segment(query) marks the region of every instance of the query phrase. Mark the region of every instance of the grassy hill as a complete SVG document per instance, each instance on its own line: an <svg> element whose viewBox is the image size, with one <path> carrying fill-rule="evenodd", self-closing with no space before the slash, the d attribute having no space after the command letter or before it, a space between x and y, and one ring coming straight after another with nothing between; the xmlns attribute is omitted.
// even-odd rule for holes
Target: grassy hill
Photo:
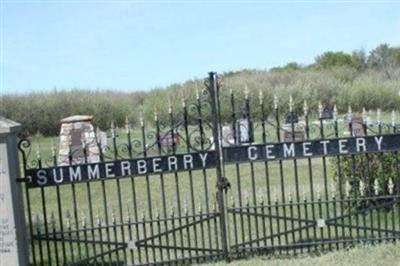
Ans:
<svg viewBox="0 0 400 266"><path fill-rule="evenodd" d="M306 66L290 63L285 66L262 71L256 70L244 70L235 72L221 73L222 81L221 101L223 119L229 119L229 94L231 90L240 98L244 97L244 87L248 87L252 104L258 104L259 91L263 91L265 104L271 109L274 94L280 99L282 108L287 108L287 104L290 94L294 98L296 110L301 113L303 101L307 100L311 110L317 111L317 106L320 101L325 105L337 105L339 112L345 112L350 104L354 111L361 111L363 107L370 109L382 108L385 112L400 107L400 48L391 48L386 45L380 45L369 53L367 58L364 53L358 51L350 55L342 52L327 52L315 58L315 63ZM107 129L113 120L117 126L123 126L126 116L133 124L138 123L138 113L143 110L145 117L152 121L153 113L157 109L162 120L167 118L168 98L175 109L180 108L183 96L189 102L194 101L197 87L198 91L204 88L202 80L191 80L178 84L174 84L164 88L157 88L149 91L129 92L74 89L62 91L55 90L48 92L1 96L0 115L22 123L24 127L24 134L29 135L39 132L44 135L54 135L58 133L59 120L69 115L82 114L93 114L95 123L103 129Z"/></svg>

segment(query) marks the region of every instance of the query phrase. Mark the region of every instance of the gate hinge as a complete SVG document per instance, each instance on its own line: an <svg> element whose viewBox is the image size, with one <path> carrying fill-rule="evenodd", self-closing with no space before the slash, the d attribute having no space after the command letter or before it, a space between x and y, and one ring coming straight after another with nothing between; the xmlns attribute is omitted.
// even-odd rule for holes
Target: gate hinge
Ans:
<svg viewBox="0 0 400 266"><path fill-rule="evenodd" d="M226 194L228 190L229 189L231 188L231 184L227 178L226 177L222 177L221 179L217 181L217 187L219 191L225 191Z"/></svg>
<svg viewBox="0 0 400 266"><path fill-rule="evenodd" d="M15 179L17 183L27 183L31 182L31 177L29 176L30 177L25 177L17 178Z"/></svg>

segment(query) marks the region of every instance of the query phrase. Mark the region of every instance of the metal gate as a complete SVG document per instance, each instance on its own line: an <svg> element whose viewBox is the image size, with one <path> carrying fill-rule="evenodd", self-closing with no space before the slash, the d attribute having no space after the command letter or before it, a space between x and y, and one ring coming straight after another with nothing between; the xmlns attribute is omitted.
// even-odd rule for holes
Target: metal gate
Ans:
<svg viewBox="0 0 400 266"><path fill-rule="evenodd" d="M334 107L320 105L316 113L310 112L305 102L303 110L296 109L291 96L286 108L281 109L277 99L264 98L261 91L258 98L250 97L246 89L242 98L221 89L220 80L216 73L209 73L204 90L197 92L196 100L190 104L183 99L181 108L174 108L169 104L168 112L161 120L156 109L153 122L140 116L139 124L131 126L127 120L124 131L111 126L110 133L111 144L104 148L95 140L100 152L98 162L88 162L88 143L82 144L83 163L74 163L74 150L69 150L69 165L58 165L57 150L51 143L22 139L19 144L23 163L31 249L32 265L98 265L184 264L220 259L229 259L250 253L267 254L288 254L331 250L366 242L373 243L396 240L400 234L399 175L399 157L400 141L394 114L390 124L382 123L379 111L375 120L364 111L359 117L349 110L344 118L340 117Z"/></svg>

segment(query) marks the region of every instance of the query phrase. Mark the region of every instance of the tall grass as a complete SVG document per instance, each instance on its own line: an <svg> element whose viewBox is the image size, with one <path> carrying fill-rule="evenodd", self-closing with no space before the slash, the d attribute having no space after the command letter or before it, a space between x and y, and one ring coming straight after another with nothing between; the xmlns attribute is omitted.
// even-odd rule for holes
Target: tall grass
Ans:
<svg viewBox="0 0 400 266"><path fill-rule="evenodd" d="M39 132L44 135L54 135L58 133L60 119L71 115L82 114L93 115L95 123L102 128L107 128L112 120L119 124L124 122L127 114L132 121L136 119L135 114L138 108L143 102L143 97L142 93L131 93L128 98L124 93L108 91L98 91L82 90L60 91L55 90L50 92L36 93L21 95L6 95L2 97L0 115L22 123L26 135L34 134Z"/></svg>
<svg viewBox="0 0 400 266"><path fill-rule="evenodd" d="M361 72L351 68L314 69L309 68L295 70L275 71L263 71L249 70L232 73L224 73L222 81L221 98L223 119L229 119L229 93L231 89L239 97L243 97L243 91L245 86L249 87L251 103L257 104L259 91L263 91L266 107L272 108L273 95L277 95L280 100L284 111L290 94L294 97L296 111L301 112L303 100L306 99L310 108L316 110L320 101L326 105L336 104L340 112L344 112L350 104L355 111L359 111L364 107L368 109L382 108L385 112L400 107L400 97L398 93L400 89L400 68L393 68L388 71L382 71L375 69L368 69ZM69 115L82 114L94 115L94 121L100 128L107 129L113 120L118 126L122 126L127 115L131 123L138 123L139 112L143 110L146 119L152 119L154 110L158 110L160 120L167 119L168 98L174 108L181 106L181 100L183 96L190 102L194 101L196 93L196 87L200 90L204 88L203 80L193 80L178 84L174 84L165 88L159 88L144 92L97 91L76 89L67 91L59 91L55 90L47 92L18 95L1 95L0 115L24 124L24 134L29 135L39 132L44 135L53 135L58 134L59 120Z"/></svg>

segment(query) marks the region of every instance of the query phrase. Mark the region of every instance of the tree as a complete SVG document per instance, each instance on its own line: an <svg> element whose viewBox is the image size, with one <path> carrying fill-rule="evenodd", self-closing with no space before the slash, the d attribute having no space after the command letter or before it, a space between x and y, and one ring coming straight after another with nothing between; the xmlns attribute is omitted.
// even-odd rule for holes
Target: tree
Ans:
<svg viewBox="0 0 400 266"><path fill-rule="evenodd" d="M368 58L368 66L375 68L378 68L384 70L389 79L391 77L390 72L391 69L395 67L400 66L400 47L391 47L390 48L388 44L382 44L370 52L370 54Z"/></svg>
<svg viewBox="0 0 400 266"><path fill-rule="evenodd" d="M315 60L316 62L316 66L322 68L342 67L343 66L355 67L355 65L354 58L350 55L346 53L342 52L338 52L328 51L319 56L317 56Z"/></svg>
<svg viewBox="0 0 400 266"><path fill-rule="evenodd" d="M291 71L298 70L302 69L302 66L296 62L290 62L285 65L286 66L280 67L274 67L269 70L272 72L287 71Z"/></svg>
<svg viewBox="0 0 400 266"><path fill-rule="evenodd" d="M352 61L353 66L357 68L357 70L361 70L366 68L367 66L367 58L368 60L366 53L364 49L359 49L361 50L354 50L351 55Z"/></svg>
<svg viewBox="0 0 400 266"><path fill-rule="evenodd" d="M385 67L389 66L390 62L390 49L388 44L382 44L378 46L378 47L371 51L369 56L368 61L369 66L374 67Z"/></svg>
<svg viewBox="0 0 400 266"><path fill-rule="evenodd" d="M297 70L301 69L301 65L300 65L296 62L291 62L287 64L282 68L285 70Z"/></svg>

